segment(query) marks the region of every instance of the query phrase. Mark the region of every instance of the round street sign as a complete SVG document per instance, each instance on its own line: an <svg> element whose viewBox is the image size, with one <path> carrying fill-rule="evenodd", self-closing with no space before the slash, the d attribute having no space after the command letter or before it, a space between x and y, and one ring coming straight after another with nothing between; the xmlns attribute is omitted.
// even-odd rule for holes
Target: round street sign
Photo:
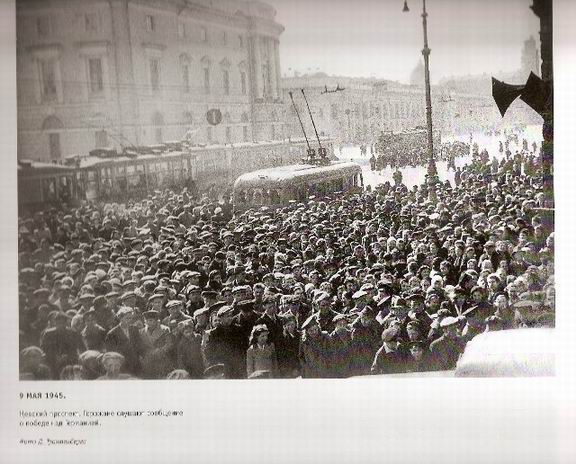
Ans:
<svg viewBox="0 0 576 464"><path fill-rule="evenodd" d="M209 124L216 126L217 125L222 121L222 114L220 110L218 109L209 109L206 114L206 118Z"/></svg>

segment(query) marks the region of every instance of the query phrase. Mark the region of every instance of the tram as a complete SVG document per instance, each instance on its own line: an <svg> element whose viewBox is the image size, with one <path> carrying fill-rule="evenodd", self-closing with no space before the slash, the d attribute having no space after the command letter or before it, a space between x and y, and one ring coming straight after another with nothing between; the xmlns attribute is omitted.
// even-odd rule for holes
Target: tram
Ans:
<svg viewBox="0 0 576 464"><path fill-rule="evenodd" d="M250 208L263 206L276 207L284 206L292 202L302 202L311 197L317 198L338 192L344 193L361 191L364 186L361 166L351 162L331 162L327 164L316 164L306 163L259 170L241 175L234 183L233 192L233 203L236 210L245 210Z"/></svg>

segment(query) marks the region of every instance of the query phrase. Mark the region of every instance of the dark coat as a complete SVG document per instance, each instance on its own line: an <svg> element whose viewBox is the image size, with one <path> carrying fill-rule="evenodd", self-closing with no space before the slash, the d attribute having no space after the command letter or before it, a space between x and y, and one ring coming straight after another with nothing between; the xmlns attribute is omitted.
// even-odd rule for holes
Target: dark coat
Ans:
<svg viewBox="0 0 576 464"><path fill-rule="evenodd" d="M406 361L406 356L404 352L399 350L386 353L384 345L376 353L371 370L371 374L388 374L404 372Z"/></svg>
<svg viewBox="0 0 576 464"><path fill-rule="evenodd" d="M202 355L202 335L196 333L189 338L182 336L177 344L177 367L185 370L189 373L191 378L198 379L202 378L205 367Z"/></svg>
<svg viewBox="0 0 576 464"><path fill-rule="evenodd" d="M339 333L335 331L330 334L329 339L329 363L330 377L339 378L346 378L354 375L354 349L352 337L352 333L347 330L345 332Z"/></svg>
<svg viewBox="0 0 576 464"><path fill-rule="evenodd" d="M59 379L60 370L67 365L76 364L80 353L84 351L84 344L80 334L69 328L50 328L45 331L42 337L40 345L46 356L46 361L52 372L53 379Z"/></svg>
<svg viewBox="0 0 576 464"><path fill-rule="evenodd" d="M365 375L370 373L372 364L375 356L381 344L381 337L382 327L375 321L366 327L362 324L359 319L352 325L352 335L354 355L353 356L355 375Z"/></svg>
<svg viewBox="0 0 576 464"><path fill-rule="evenodd" d="M453 339L442 336L430 344L430 350L434 363L438 370L450 370L455 369L457 362L465 347L465 342L459 338Z"/></svg>
<svg viewBox="0 0 576 464"><path fill-rule="evenodd" d="M425 372L432 371L436 370L436 366L433 358L429 350L425 350L421 359L417 361L410 355L406 356L405 372Z"/></svg>
<svg viewBox="0 0 576 464"><path fill-rule="evenodd" d="M303 334L300 346L300 360L302 368L302 378L330 378L330 347L329 334L325 332L321 332L318 336L312 338Z"/></svg>
<svg viewBox="0 0 576 464"><path fill-rule="evenodd" d="M297 377L300 373L300 363L299 356L300 340L301 336L299 332L296 332L294 336L284 333L281 340L281 344L277 347L277 355L279 366L281 376L285 378Z"/></svg>
<svg viewBox="0 0 576 464"><path fill-rule="evenodd" d="M125 358L124 370L136 376L140 375L141 369L140 356L143 349L139 333L137 327L129 327L129 334L128 338L120 326L119 324L109 331L106 337L105 344L107 351L117 352L123 355Z"/></svg>
<svg viewBox="0 0 576 464"><path fill-rule="evenodd" d="M225 364L225 378L244 378L246 373L246 351L242 349L244 345L239 327L235 325L227 326L218 326L210 330L206 334L206 338L204 350L204 356L208 367L217 364Z"/></svg>

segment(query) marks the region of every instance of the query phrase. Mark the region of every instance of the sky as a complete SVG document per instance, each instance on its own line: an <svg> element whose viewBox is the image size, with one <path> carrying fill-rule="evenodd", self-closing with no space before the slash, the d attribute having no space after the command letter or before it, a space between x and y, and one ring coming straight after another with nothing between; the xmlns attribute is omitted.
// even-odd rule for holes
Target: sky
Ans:
<svg viewBox="0 0 576 464"><path fill-rule="evenodd" d="M422 57L423 38L422 25L422 0L408 0L410 12L402 13L404 0L264 0L277 10L276 21L284 26L285 30L280 37L280 56L282 75L292 76L296 70L301 73L322 71L332 75L382 78L408 83L411 72ZM428 39L431 50L430 61L431 79L434 84L444 77L487 73L512 72L520 67L520 58L523 42L532 35L539 44L539 21L530 8L533 0L427 0L426 5L428 13Z"/></svg>

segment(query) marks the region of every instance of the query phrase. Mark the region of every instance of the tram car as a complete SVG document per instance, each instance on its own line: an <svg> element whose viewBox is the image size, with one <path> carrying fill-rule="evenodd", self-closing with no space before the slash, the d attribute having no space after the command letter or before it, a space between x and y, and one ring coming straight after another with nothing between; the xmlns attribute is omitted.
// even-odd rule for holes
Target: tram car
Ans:
<svg viewBox="0 0 576 464"><path fill-rule="evenodd" d="M139 198L161 188L203 188L211 185L230 186L239 175L248 171L293 163L301 159L306 154L306 144L304 140L249 142L230 145L192 146L184 142L167 142L161 145L125 148L120 154L114 150L97 149L84 156L71 156L56 163L49 163L23 159L18 161L18 203L20 211L40 209L63 204L76 205L83 201L121 201L127 198ZM322 142L329 148L328 156L333 159L333 144L325 137Z"/></svg>

